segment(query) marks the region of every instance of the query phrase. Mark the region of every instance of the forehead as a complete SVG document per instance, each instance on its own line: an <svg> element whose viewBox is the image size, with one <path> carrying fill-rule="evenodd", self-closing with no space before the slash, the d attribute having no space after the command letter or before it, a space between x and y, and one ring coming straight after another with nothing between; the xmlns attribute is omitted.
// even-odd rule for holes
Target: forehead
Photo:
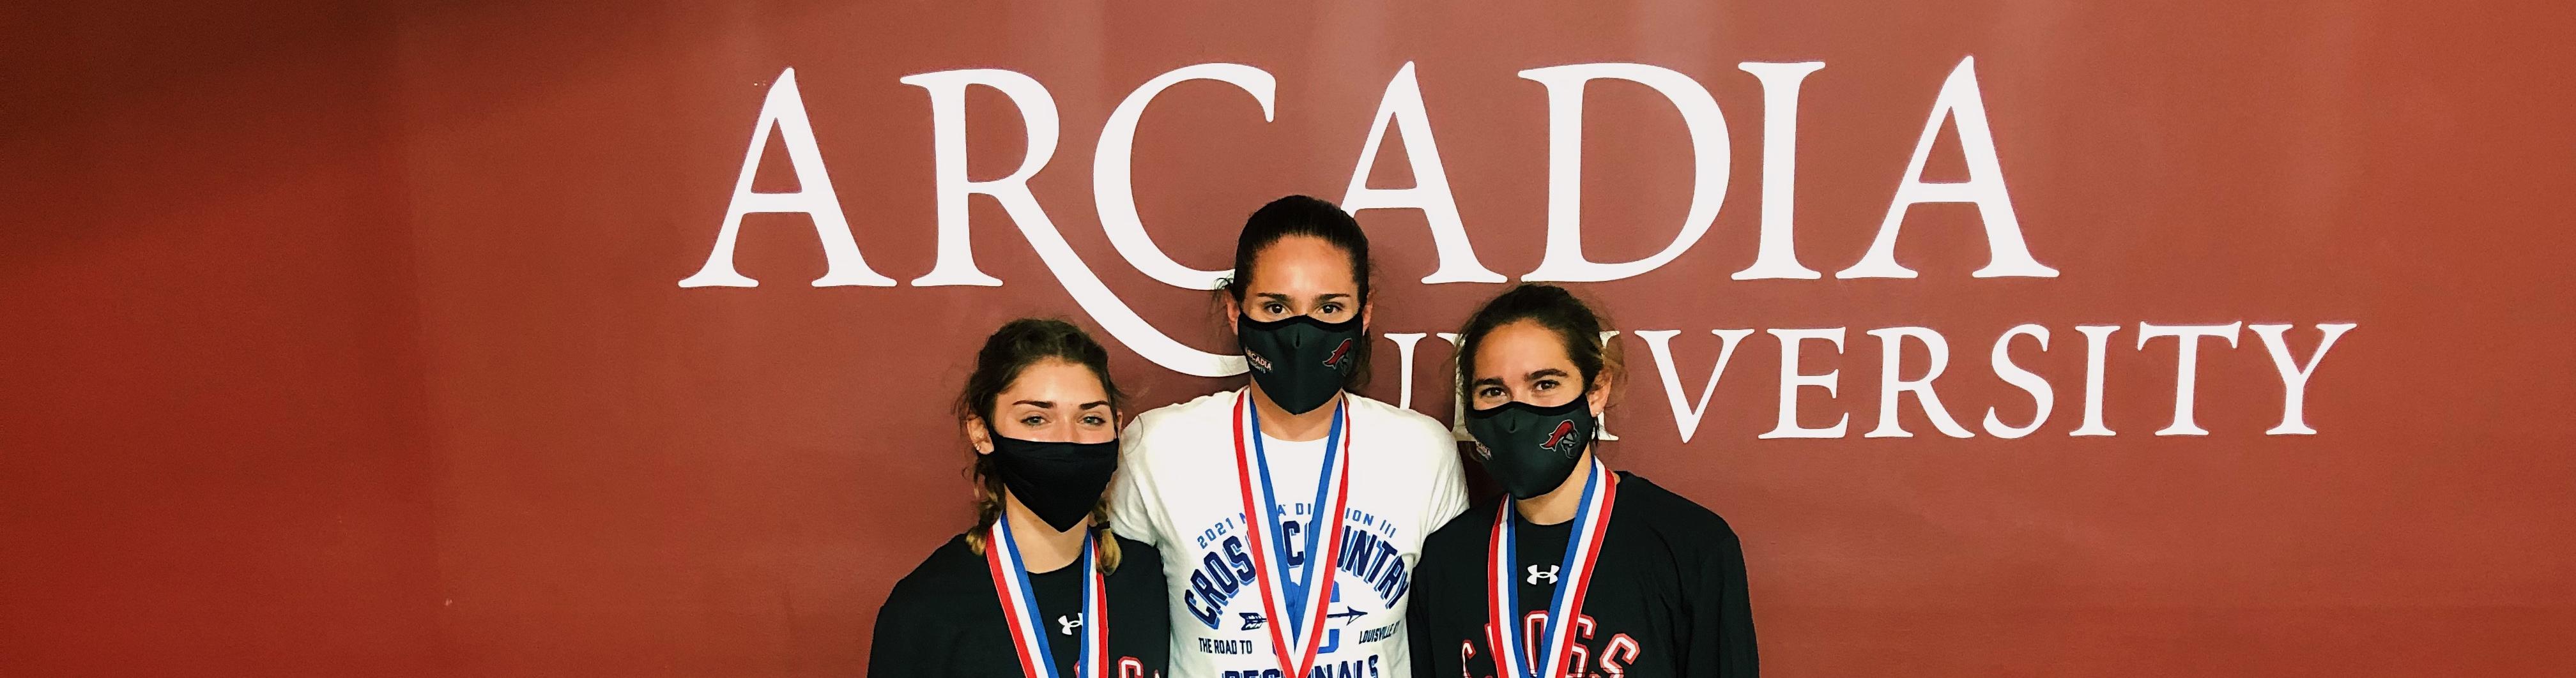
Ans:
<svg viewBox="0 0 2576 678"><path fill-rule="evenodd" d="M1516 380L1532 371L1555 368L1575 375L1576 369L1559 334L1529 320L1519 320L1496 327L1480 340L1471 368L1476 379L1496 377Z"/></svg>
<svg viewBox="0 0 2576 678"><path fill-rule="evenodd" d="M1261 249L1253 259L1252 271L1246 281L1248 291L1256 294L1265 292L1304 296L1333 293L1357 294L1357 281L1349 252L1319 237L1298 235L1284 237Z"/></svg>
<svg viewBox="0 0 2576 678"><path fill-rule="evenodd" d="M1003 389L998 399L1000 404L1007 405L1022 400L1034 400L1055 402L1060 406L1077 406L1083 403L1107 400L1099 378L1089 367L1059 359L1047 358L1024 367L1011 383Z"/></svg>

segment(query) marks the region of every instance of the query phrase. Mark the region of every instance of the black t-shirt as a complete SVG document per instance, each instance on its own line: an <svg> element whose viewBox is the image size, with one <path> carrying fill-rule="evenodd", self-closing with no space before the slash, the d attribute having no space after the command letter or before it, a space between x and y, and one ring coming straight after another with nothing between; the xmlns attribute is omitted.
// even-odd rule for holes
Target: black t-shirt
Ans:
<svg viewBox="0 0 2576 678"><path fill-rule="evenodd" d="M1575 653L1568 658L1568 675L1586 677L1749 677L1757 675L1758 662L1741 548L1736 535L1722 518L1691 501L1626 472L1619 472L1616 499L1581 612L1585 618L1574 627ZM1511 678L1509 671L1498 669L1486 633L1488 614L1487 556L1498 505L1506 498L1499 496L1477 504L1426 538L1408 613L1416 678ZM1540 644L1531 616L1543 618L1559 581L1560 564L1573 522L1517 526L1514 567L1524 640L1532 646Z"/></svg>
<svg viewBox="0 0 2576 678"><path fill-rule="evenodd" d="M956 678L1020 677L1024 674L984 556L974 553L961 535L945 543L896 585L877 615L868 674L880 678ZM1118 537L1121 565L1104 579L1109 622L1105 678L1156 678L1165 671L1170 643L1165 583L1159 552L1145 543ZM1083 574L1078 560L1054 571L1029 575L1059 676L1072 678L1079 655Z"/></svg>

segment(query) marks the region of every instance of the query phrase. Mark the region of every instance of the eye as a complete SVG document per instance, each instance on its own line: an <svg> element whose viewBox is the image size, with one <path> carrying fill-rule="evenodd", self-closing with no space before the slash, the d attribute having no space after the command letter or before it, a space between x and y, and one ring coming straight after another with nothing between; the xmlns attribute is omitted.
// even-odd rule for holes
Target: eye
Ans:
<svg viewBox="0 0 2576 678"><path fill-rule="evenodd" d="M1504 394L1502 388L1489 385L1477 388L1476 395L1479 399L1494 398L1502 397Z"/></svg>
<svg viewBox="0 0 2576 678"><path fill-rule="evenodd" d="M1559 381L1552 378L1538 380L1535 385L1535 389L1542 392L1554 390L1559 384Z"/></svg>
<svg viewBox="0 0 2576 678"><path fill-rule="evenodd" d="M1262 307L1265 312L1275 315L1282 315L1286 313L1288 309L1285 305L1277 302L1267 302Z"/></svg>
<svg viewBox="0 0 2576 678"><path fill-rule="evenodd" d="M1323 314L1337 314L1345 307L1338 302L1327 302L1320 307L1319 312Z"/></svg>
<svg viewBox="0 0 2576 678"><path fill-rule="evenodd" d="M1038 415L1031 415L1022 418L1018 421L1025 426L1032 427L1037 427L1042 426L1045 422L1045 417Z"/></svg>
<svg viewBox="0 0 2576 678"><path fill-rule="evenodd" d="M1096 414L1090 414L1083 417L1082 423L1087 426L1099 426L1107 424L1106 418Z"/></svg>

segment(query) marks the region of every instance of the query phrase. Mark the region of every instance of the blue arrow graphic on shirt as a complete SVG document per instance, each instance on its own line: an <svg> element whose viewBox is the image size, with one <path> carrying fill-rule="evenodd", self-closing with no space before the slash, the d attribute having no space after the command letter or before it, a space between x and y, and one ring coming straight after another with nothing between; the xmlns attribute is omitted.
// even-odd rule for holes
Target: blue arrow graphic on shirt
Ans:
<svg viewBox="0 0 2576 678"><path fill-rule="evenodd" d="M1267 619L1260 613L1238 613L1242 619L1242 626L1240 630L1257 630L1264 627ZM1365 616L1366 612L1351 608L1347 608L1343 611L1327 615L1327 619L1337 620Z"/></svg>

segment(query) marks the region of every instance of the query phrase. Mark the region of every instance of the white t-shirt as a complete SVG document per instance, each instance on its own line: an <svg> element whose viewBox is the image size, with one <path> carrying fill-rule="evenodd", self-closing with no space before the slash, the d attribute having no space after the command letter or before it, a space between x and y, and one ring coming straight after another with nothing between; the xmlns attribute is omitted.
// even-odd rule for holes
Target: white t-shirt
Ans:
<svg viewBox="0 0 2576 678"><path fill-rule="evenodd" d="M1260 592L1244 539L1244 514L1237 473L1233 421L1239 391L1227 391L1143 413L1122 432L1120 474L1112 494L1111 521L1116 533L1155 545L1162 554L1172 618L1171 675L1175 678L1284 678L1272 649ZM1411 678L1403 614L1423 539L1467 506L1456 443L1448 427L1424 415L1347 393L1351 447L1342 554L1313 676L1317 678ZM1325 441L1287 442L1265 436L1264 447L1284 525L1306 522L1320 473ZM1276 528L1289 535L1303 525Z"/></svg>

